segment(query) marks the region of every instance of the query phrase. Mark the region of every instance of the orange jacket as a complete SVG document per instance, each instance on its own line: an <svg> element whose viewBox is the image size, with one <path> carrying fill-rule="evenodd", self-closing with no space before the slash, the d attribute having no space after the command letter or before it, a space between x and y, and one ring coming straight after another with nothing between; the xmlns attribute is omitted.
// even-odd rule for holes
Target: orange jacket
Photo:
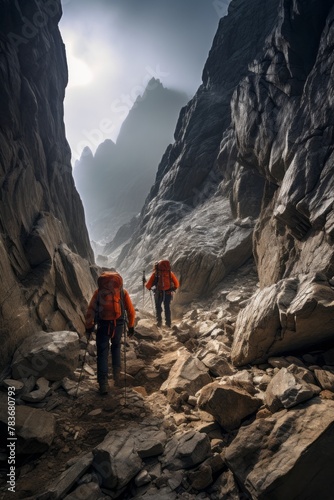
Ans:
<svg viewBox="0 0 334 500"><path fill-rule="evenodd" d="M152 290L151 289L154 284L156 276L155 271L154 271L145 285L148 290ZM174 285L175 290L180 287L178 279L176 277L172 271L171 274L171 279Z"/></svg>
<svg viewBox="0 0 334 500"><path fill-rule="evenodd" d="M99 289L96 289L90 301L85 318L85 325L87 330L93 328L95 323L95 317L97 310L97 302ZM124 306L126 310L128 317L128 327L133 327L135 320L135 310L129 295L127 291L123 288L124 300Z"/></svg>

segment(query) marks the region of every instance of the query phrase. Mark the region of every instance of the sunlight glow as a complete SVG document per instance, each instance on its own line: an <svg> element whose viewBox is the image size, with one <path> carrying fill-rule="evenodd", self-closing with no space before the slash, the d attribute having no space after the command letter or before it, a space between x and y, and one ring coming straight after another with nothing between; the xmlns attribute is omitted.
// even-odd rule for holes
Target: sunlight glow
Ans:
<svg viewBox="0 0 334 500"><path fill-rule="evenodd" d="M69 71L69 80L68 87L82 86L89 85L93 80L93 73L90 68L88 64L83 60L76 57L71 53L70 46L67 46L67 59Z"/></svg>

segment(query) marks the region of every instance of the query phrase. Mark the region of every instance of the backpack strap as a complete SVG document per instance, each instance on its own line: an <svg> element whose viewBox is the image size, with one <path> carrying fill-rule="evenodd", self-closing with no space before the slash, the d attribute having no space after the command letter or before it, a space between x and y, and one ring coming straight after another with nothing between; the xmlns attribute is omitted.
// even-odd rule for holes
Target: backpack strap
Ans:
<svg viewBox="0 0 334 500"><path fill-rule="evenodd" d="M126 322L126 316L125 299L124 290L122 286L120 291L121 303L121 317L123 317Z"/></svg>

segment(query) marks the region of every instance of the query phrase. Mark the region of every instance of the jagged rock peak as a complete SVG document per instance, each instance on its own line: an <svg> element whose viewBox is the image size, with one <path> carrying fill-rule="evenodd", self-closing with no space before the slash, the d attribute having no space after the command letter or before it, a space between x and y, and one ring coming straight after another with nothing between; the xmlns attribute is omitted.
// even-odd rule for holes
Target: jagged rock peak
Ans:
<svg viewBox="0 0 334 500"><path fill-rule="evenodd" d="M86 159L93 158L93 153L89 147L90 146L86 146L83 150L81 154L80 159L75 162L78 163L79 163L86 160Z"/></svg>
<svg viewBox="0 0 334 500"><path fill-rule="evenodd" d="M112 154L114 153L116 146L116 144L110 139L105 139L97 148L94 157L97 158L100 156L104 157L105 155Z"/></svg>

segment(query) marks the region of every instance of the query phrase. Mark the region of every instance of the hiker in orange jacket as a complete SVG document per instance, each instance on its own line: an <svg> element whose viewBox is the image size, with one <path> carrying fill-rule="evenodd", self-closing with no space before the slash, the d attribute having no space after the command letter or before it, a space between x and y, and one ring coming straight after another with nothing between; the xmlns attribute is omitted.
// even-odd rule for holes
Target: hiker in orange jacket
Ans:
<svg viewBox="0 0 334 500"><path fill-rule="evenodd" d="M148 281L144 280L144 284L148 290L154 289L155 304L156 312L157 325L159 328L162 324L162 303L164 307L166 326L171 327L171 312L170 305L173 295L172 295L179 287L179 282L175 275L171 270L169 261L165 259L155 263L154 270Z"/></svg>
<svg viewBox="0 0 334 500"><path fill-rule="evenodd" d="M97 324L96 340L97 350L97 377L101 394L108 394L108 362L109 346L111 342L111 351L114 382L115 386L120 386L121 352L121 340L122 334L126 326L126 320L125 313L127 313L128 331L130 337L134 334L135 311L132 302L128 293L123 287L123 279L117 272L109 271L101 274L98 279L98 288L94 293L89 303L85 319L86 327L86 332L88 339Z"/></svg>

